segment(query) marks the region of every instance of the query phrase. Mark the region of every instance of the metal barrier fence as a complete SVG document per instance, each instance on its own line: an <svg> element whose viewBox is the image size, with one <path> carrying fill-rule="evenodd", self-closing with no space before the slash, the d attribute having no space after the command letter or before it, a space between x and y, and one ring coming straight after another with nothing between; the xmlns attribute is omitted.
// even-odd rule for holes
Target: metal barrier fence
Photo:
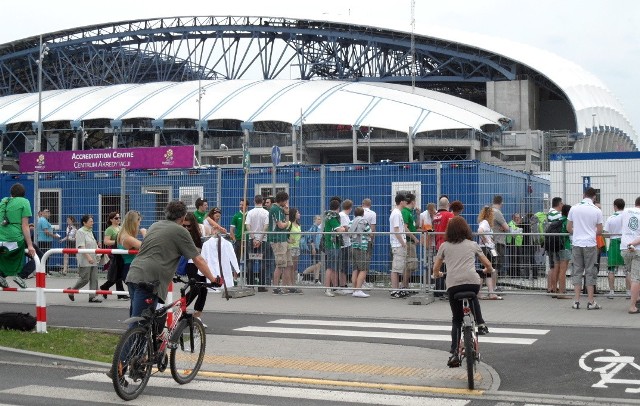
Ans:
<svg viewBox="0 0 640 406"><path fill-rule="evenodd" d="M495 233L494 236L501 235L511 238L505 246L504 253L500 259L492 261L497 270L497 291L509 294L547 294L550 267L549 256L541 246L541 242L545 234L539 233ZM392 257L389 240L389 233L375 232L374 237L373 251L366 279L365 290L389 291L391 287L390 274ZM295 271L296 279L294 285L285 287L312 289L325 289L325 274L327 266L326 254L322 253L314 256L310 249L301 249ZM246 249L242 263L248 264L242 271L240 284L260 288L274 288L275 282L271 279L276 264L268 244L261 252L264 256L260 260L250 257L250 248ZM434 293L445 293L444 289L437 289L432 278L432 266L436 252L434 248L427 250L421 242L416 246L416 268L412 270L407 290ZM598 284L595 289L600 292L609 292L609 286L606 250L602 250L598 258ZM613 270L614 280L613 291L622 292L626 290L623 266ZM348 250L346 255L348 289L354 289L351 282L354 260L352 251ZM570 294L574 289L571 281L572 261L569 260L566 270L566 291ZM303 240L312 240L314 234L303 232ZM421 235L421 241L426 241L424 231ZM474 232L474 240L478 242L478 236ZM477 261L477 269L482 269L481 265ZM434 236L441 233L429 233ZM522 239L515 240L516 235ZM552 234L564 236L568 234Z"/></svg>
<svg viewBox="0 0 640 406"><path fill-rule="evenodd" d="M503 234L508 237L522 236L522 240L510 240L505 247L504 258L499 259L500 265L492 261L498 272L497 284L498 290L508 294L547 294L547 277L550 267L545 253L539 244L545 234L534 233ZM316 290L327 289L325 274L328 265L326 253L318 252L314 255L312 250L300 249L300 256L292 271L296 277L290 284L282 284L273 280L275 260L269 244L264 244L261 250L245 249L242 253L239 286L268 290L279 285L284 288ZM387 292L391 289L426 294L441 294L446 292L436 287L432 278L432 271L435 249L425 247L427 232L420 233L420 243L416 244L415 268L410 270L408 283L400 278L400 286L392 289L390 276L391 260L389 241L390 233L372 232L373 250L365 284L360 289ZM36 255L36 288L2 288L3 291L36 292L36 305L37 333L47 333L46 293L126 295L128 291L120 291L81 289L51 289L46 287L46 262L55 254L75 255L85 253L108 254L137 254L137 250L105 249L57 249L49 249L40 260ZM623 266L612 270L607 267L606 249L597 257L598 279L596 290L603 293L610 290L609 275L614 274L612 290L623 293L627 290ZM351 249L347 249L344 256L346 281L335 287L337 292L352 293L354 286L351 280L355 258ZM565 272L567 293L571 294L573 286L570 279L572 265L570 260ZM302 232L303 241L314 241L316 235L325 233L312 233ZM172 301L172 285L166 300ZM431 236L442 234L429 232ZM564 236L568 234L553 234Z"/></svg>

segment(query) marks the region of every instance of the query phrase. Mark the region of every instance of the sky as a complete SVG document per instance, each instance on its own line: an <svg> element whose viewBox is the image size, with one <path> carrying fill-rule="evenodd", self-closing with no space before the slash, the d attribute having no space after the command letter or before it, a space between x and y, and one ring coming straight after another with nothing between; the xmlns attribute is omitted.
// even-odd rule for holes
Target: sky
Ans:
<svg viewBox="0 0 640 406"><path fill-rule="evenodd" d="M640 63L640 0L460 0L452 3L432 0L416 0L415 10L416 27L440 27L506 39L549 51L577 64L600 79L619 100L636 133L640 134L640 79L635 72ZM336 16L381 23L392 22L397 26L411 30L411 0L325 0L318 2L299 0L246 0L224 3L218 0L195 0L179 1L171 0L139 1L122 0L98 1L60 0L28 0L24 2L3 1L3 22L0 31L0 44L48 32L98 23L124 21L133 19L175 16L236 15L256 15L293 17L299 15L321 19Z"/></svg>

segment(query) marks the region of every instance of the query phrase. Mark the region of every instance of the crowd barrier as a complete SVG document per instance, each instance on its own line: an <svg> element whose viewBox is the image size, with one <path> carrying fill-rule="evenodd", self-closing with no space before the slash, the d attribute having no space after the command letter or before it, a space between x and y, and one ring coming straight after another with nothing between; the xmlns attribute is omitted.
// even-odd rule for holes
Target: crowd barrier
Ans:
<svg viewBox="0 0 640 406"><path fill-rule="evenodd" d="M122 295L128 295L128 291L97 290L73 289L50 289L46 288L46 264L48 259L54 254L66 254L71 255L91 253L106 255L115 254L137 254L138 250L108 249L88 249L57 248L51 249L44 253L42 260L37 263L36 270L36 317L37 321L36 330L39 333L47 333L46 293L86 294L109 295L119 294Z"/></svg>

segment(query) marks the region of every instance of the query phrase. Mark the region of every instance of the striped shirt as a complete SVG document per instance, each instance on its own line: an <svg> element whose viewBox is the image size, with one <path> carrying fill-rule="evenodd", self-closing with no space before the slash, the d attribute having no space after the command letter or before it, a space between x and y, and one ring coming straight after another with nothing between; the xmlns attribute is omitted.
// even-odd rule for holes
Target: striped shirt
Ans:
<svg viewBox="0 0 640 406"><path fill-rule="evenodd" d="M554 221L561 220L562 216L562 214L556 210L552 208L551 208L548 213L547 216L547 221L549 222Z"/></svg>
<svg viewBox="0 0 640 406"><path fill-rule="evenodd" d="M370 232L371 234L371 229L369 223L362 217L355 217L349 224L349 233L351 237L351 247L355 249L366 250L368 249L368 244L371 239Z"/></svg>

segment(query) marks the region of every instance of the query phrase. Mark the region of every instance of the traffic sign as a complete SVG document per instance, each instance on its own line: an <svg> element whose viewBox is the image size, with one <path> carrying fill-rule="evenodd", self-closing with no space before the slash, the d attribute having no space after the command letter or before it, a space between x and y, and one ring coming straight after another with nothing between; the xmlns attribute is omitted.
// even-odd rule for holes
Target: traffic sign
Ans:
<svg viewBox="0 0 640 406"><path fill-rule="evenodd" d="M243 144L243 159L242 163L243 165L243 169L247 170L250 169L250 162L251 164L250 157L250 153L247 144Z"/></svg>
<svg viewBox="0 0 640 406"><path fill-rule="evenodd" d="M275 166L279 165L281 158L281 152L279 147L274 145L272 148L271 155L272 162Z"/></svg>

